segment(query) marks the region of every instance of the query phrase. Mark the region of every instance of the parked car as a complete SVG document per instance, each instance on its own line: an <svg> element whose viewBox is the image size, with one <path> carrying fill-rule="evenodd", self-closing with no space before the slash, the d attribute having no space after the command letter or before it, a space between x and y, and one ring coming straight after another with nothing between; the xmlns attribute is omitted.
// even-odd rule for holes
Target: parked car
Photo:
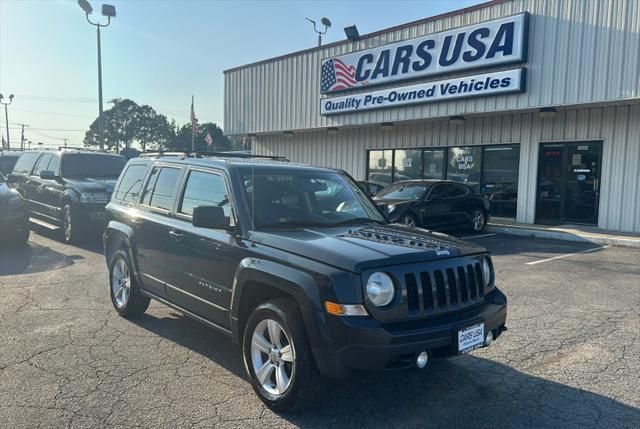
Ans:
<svg viewBox="0 0 640 429"><path fill-rule="evenodd" d="M374 201L387 206L389 220L411 226L415 226L438 230L446 230L454 228L468 228L476 232L480 232L485 228L490 216L490 203L486 197L473 192L469 186L457 182L437 180L411 180L397 182L385 188L376 195Z"/></svg>
<svg viewBox="0 0 640 429"><path fill-rule="evenodd" d="M5 177L10 174L17 160L23 152L13 151L0 151L0 174L4 175Z"/></svg>
<svg viewBox="0 0 640 429"><path fill-rule="evenodd" d="M378 183L367 181L358 181L357 183L358 185L362 190L365 194L371 197L375 196L378 192L384 188L385 186Z"/></svg>
<svg viewBox="0 0 640 429"><path fill-rule="evenodd" d="M113 306L120 315L131 318L144 312L152 298L225 334L241 346L247 374L257 395L272 409L284 411L310 404L327 377L341 378L357 370L387 370L424 367L432 359L452 356L491 344L505 328L507 299L496 287L490 255L481 247L438 233L389 223L379 209L345 172L269 160L202 158L166 156L130 160L119 180L107 209L104 246L109 275L109 289Z"/></svg>
<svg viewBox="0 0 640 429"><path fill-rule="evenodd" d="M102 230L104 226L104 209L109 200L118 177L127 160L122 156L92 151L67 149L56 151L25 151L16 163L9 179L10 184L28 200L32 220L47 227L60 229L66 242L77 242L93 230Z"/></svg>
<svg viewBox="0 0 640 429"><path fill-rule="evenodd" d="M24 198L16 191L8 187L4 176L0 173L0 246L23 243L28 240L30 232L28 222L28 207Z"/></svg>

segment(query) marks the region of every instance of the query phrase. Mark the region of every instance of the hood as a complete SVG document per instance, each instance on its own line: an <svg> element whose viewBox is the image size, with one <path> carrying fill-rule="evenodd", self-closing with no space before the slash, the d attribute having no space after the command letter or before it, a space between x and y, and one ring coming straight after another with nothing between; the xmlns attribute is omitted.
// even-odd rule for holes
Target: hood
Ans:
<svg viewBox="0 0 640 429"><path fill-rule="evenodd" d="M72 187L80 192L97 192L104 191L102 192L112 193L115 185L117 181L117 178L64 178L65 182L67 186Z"/></svg>
<svg viewBox="0 0 640 429"><path fill-rule="evenodd" d="M417 228L411 228L400 225L378 225L373 223L365 226L331 227L317 227L263 231L255 231L250 238L259 243L352 272L358 272L368 268L436 260L486 252L484 248L457 239L448 235Z"/></svg>

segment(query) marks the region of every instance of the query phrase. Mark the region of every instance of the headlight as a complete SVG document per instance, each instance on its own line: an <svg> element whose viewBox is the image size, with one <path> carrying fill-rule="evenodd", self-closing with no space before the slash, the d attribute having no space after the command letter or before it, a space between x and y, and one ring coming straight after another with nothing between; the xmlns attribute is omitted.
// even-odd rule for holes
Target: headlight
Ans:
<svg viewBox="0 0 640 429"><path fill-rule="evenodd" d="M483 259L483 265L482 263L483 271L483 278L485 283L488 287L491 283L492 275L492 271L490 262L488 257L487 257Z"/></svg>
<svg viewBox="0 0 640 429"><path fill-rule="evenodd" d="M395 292L395 287L392 279L387 274L380 272L374 272L369 278L366 285L366 292L369 299L375 306L381 307L389 304L393 299Z"/></svg>
<svg viewBox="0 0 640 429"><path fill-rule="evenodd" d="M395 211L396 205L392 204L391 204L390 203L387 207L389 213L393 211L394 209Z"/></svg>
<svg viewBox="0 0 640 429"><path fill-rule="evenodd" d="M102 192L87 192L85 193L81 193L80 198L81 203L108 203L110 198L109 194Z"/></svg>

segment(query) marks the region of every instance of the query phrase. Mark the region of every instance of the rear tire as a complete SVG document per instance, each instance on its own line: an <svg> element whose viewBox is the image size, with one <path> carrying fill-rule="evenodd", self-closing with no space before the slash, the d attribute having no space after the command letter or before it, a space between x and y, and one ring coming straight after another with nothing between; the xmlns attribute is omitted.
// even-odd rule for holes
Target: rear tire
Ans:
<svg viewBox="0 0 640 429"><path fill-rule="evenodd" d="M478 233L483 231L486 226L487 220L485 212L479 209L473 211L471 220L470 229L474 232Z"/></svg>
<svg viewBox="0 0 640 429"><path fill-rule="evenodd" d="M143 314L150 304L150 299L142 294L139 286L135 278L127 253L121 249L114 253L109 264L109 286L111 301L116 311L123 317L134 317Z"/></svg>
<svg viewBox="0 0 640 429"><path fill-rule="evenodd" d="M324 385L324 378L319 372L314 359L300 312L295 302L289 299L277 299L260 304L251 314L245 328L242 345L245 368L250 378L254 390L261 400L272 410L281 412L304 408L312 403Z"/></svg>

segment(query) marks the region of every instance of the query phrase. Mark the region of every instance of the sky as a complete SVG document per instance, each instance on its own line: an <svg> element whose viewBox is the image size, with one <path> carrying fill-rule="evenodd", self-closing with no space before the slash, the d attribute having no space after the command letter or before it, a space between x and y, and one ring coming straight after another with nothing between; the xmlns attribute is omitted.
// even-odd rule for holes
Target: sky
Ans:
<svg viewBox="0 0 640 429"><path fill-rule="evenodd" d="M103 94L105 110L112 106L107 101L117 98L129 98L140 104L148 104L180 125L189 121L191 95L195 96L195 113L200 122L214 122L223 127L224 70L252 62L312 47L317 43L313 27L304 17L309 17L318 21L325 15L333 22L323 41L327 43L346 39L342 28L356 24L361 35L404 23L477 4L484 0L392 0L322 1L128 0L111 0L118 14L102 32ZM20 141L20 124L26 124L25 137L34 142L42 142L46 145L63 145L66 138L69 145L81 146L85 131L97 116L98 107L96 29L87 23L83 12L74 0L0 0L0 92L7 98L10 93L16 95L9 109L9 129L12 146ZM105 21L100 14L101 3L91 0L94 11L91 19ZM2 134L6 137L4 111L0 114Z"/></svg>

